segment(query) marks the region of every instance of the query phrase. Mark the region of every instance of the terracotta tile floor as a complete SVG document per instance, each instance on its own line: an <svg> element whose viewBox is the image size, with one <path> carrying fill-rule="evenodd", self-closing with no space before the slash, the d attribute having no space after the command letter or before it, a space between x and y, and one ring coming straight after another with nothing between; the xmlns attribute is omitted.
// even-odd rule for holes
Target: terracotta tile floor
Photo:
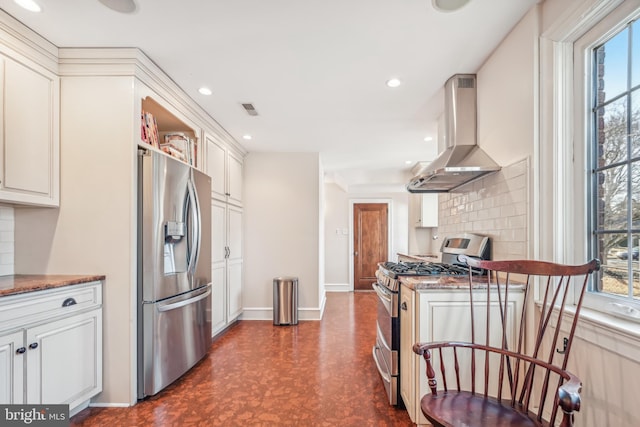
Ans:
<svg viewBox="0 0 640 427"><path fill-rule="evenodd" d="M157 395L147 399L130 408L88 408L71 418L71 426L328 426L412 426L406 410L388 406L384 389L371 356L371 348L375 341L376 298L375 293L328 293L323 321L302 321L296 326L273 326L271 321L241 321L214 343L206 357L182 378Z"/></svg>

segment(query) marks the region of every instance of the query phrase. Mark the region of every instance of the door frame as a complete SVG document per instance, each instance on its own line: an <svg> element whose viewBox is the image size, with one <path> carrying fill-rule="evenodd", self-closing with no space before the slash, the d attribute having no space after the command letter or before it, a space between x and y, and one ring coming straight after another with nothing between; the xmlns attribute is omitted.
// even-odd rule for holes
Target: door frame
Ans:
<svg viewBox="0 0 640 427"><path fill-rule="evenodd" d="M354 238L354 225L353 221L354 213L354 205L361 203L371 203L386 204L388 213L387 220L387 256L388 260L392 260L392 238L393 222L392 199L388 198L375 198L371 199L365 198L349 199L349 291L354 292L354 246L353 242Z"/></svg>

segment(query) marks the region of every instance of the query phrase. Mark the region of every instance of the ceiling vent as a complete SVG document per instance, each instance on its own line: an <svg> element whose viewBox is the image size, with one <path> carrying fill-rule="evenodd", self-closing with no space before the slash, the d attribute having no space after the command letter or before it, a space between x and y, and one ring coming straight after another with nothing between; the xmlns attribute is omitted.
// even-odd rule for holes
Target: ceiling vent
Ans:
<svg viewBox="0 0 640 427"><path fill-rule="evenodd" d="M250 116L257 116L258 114L258 113L254 106L250 103L242 103L242 105L243 107Z"/></svg>

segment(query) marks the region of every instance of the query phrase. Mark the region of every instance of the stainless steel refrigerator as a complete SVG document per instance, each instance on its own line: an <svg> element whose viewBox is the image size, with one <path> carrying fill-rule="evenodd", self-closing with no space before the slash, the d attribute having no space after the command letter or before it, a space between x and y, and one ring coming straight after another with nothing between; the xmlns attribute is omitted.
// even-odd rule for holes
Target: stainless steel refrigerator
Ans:
<svg viewBox="0 0 640 427"><path fill-rule="evenodd" d="M138 159L138 237L137 241L138 271L137 285L138 357L138 399L153 395L180 377L206 355L211 342L211 229L210 178L192 167L158 152L140 149Z"/></svg>

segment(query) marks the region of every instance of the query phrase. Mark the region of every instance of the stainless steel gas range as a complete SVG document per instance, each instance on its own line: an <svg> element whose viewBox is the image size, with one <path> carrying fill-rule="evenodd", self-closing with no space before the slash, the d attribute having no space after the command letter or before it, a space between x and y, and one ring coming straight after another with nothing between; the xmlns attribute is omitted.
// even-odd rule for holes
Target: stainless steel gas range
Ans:
<svg viewBox="0 0 640 427"><path fill-rule="evenodd" d="M458 255L465 255L485 259L490 259L490 241L488 237L475 234L461 234L445 238L441 246L442 262L389 262L379 263L376 273L377 281L372 285L378 296L377 317L377 335L376 342L372 349L373 357L383 381L391 405L402 405L402 400L400 396L400 343L399 290L402 277L417 276L432 276L436 281L439 276L464 275L469 273L468 267L458 261ZM483 271L474 271L473 274L483 274Z"/></svg>

